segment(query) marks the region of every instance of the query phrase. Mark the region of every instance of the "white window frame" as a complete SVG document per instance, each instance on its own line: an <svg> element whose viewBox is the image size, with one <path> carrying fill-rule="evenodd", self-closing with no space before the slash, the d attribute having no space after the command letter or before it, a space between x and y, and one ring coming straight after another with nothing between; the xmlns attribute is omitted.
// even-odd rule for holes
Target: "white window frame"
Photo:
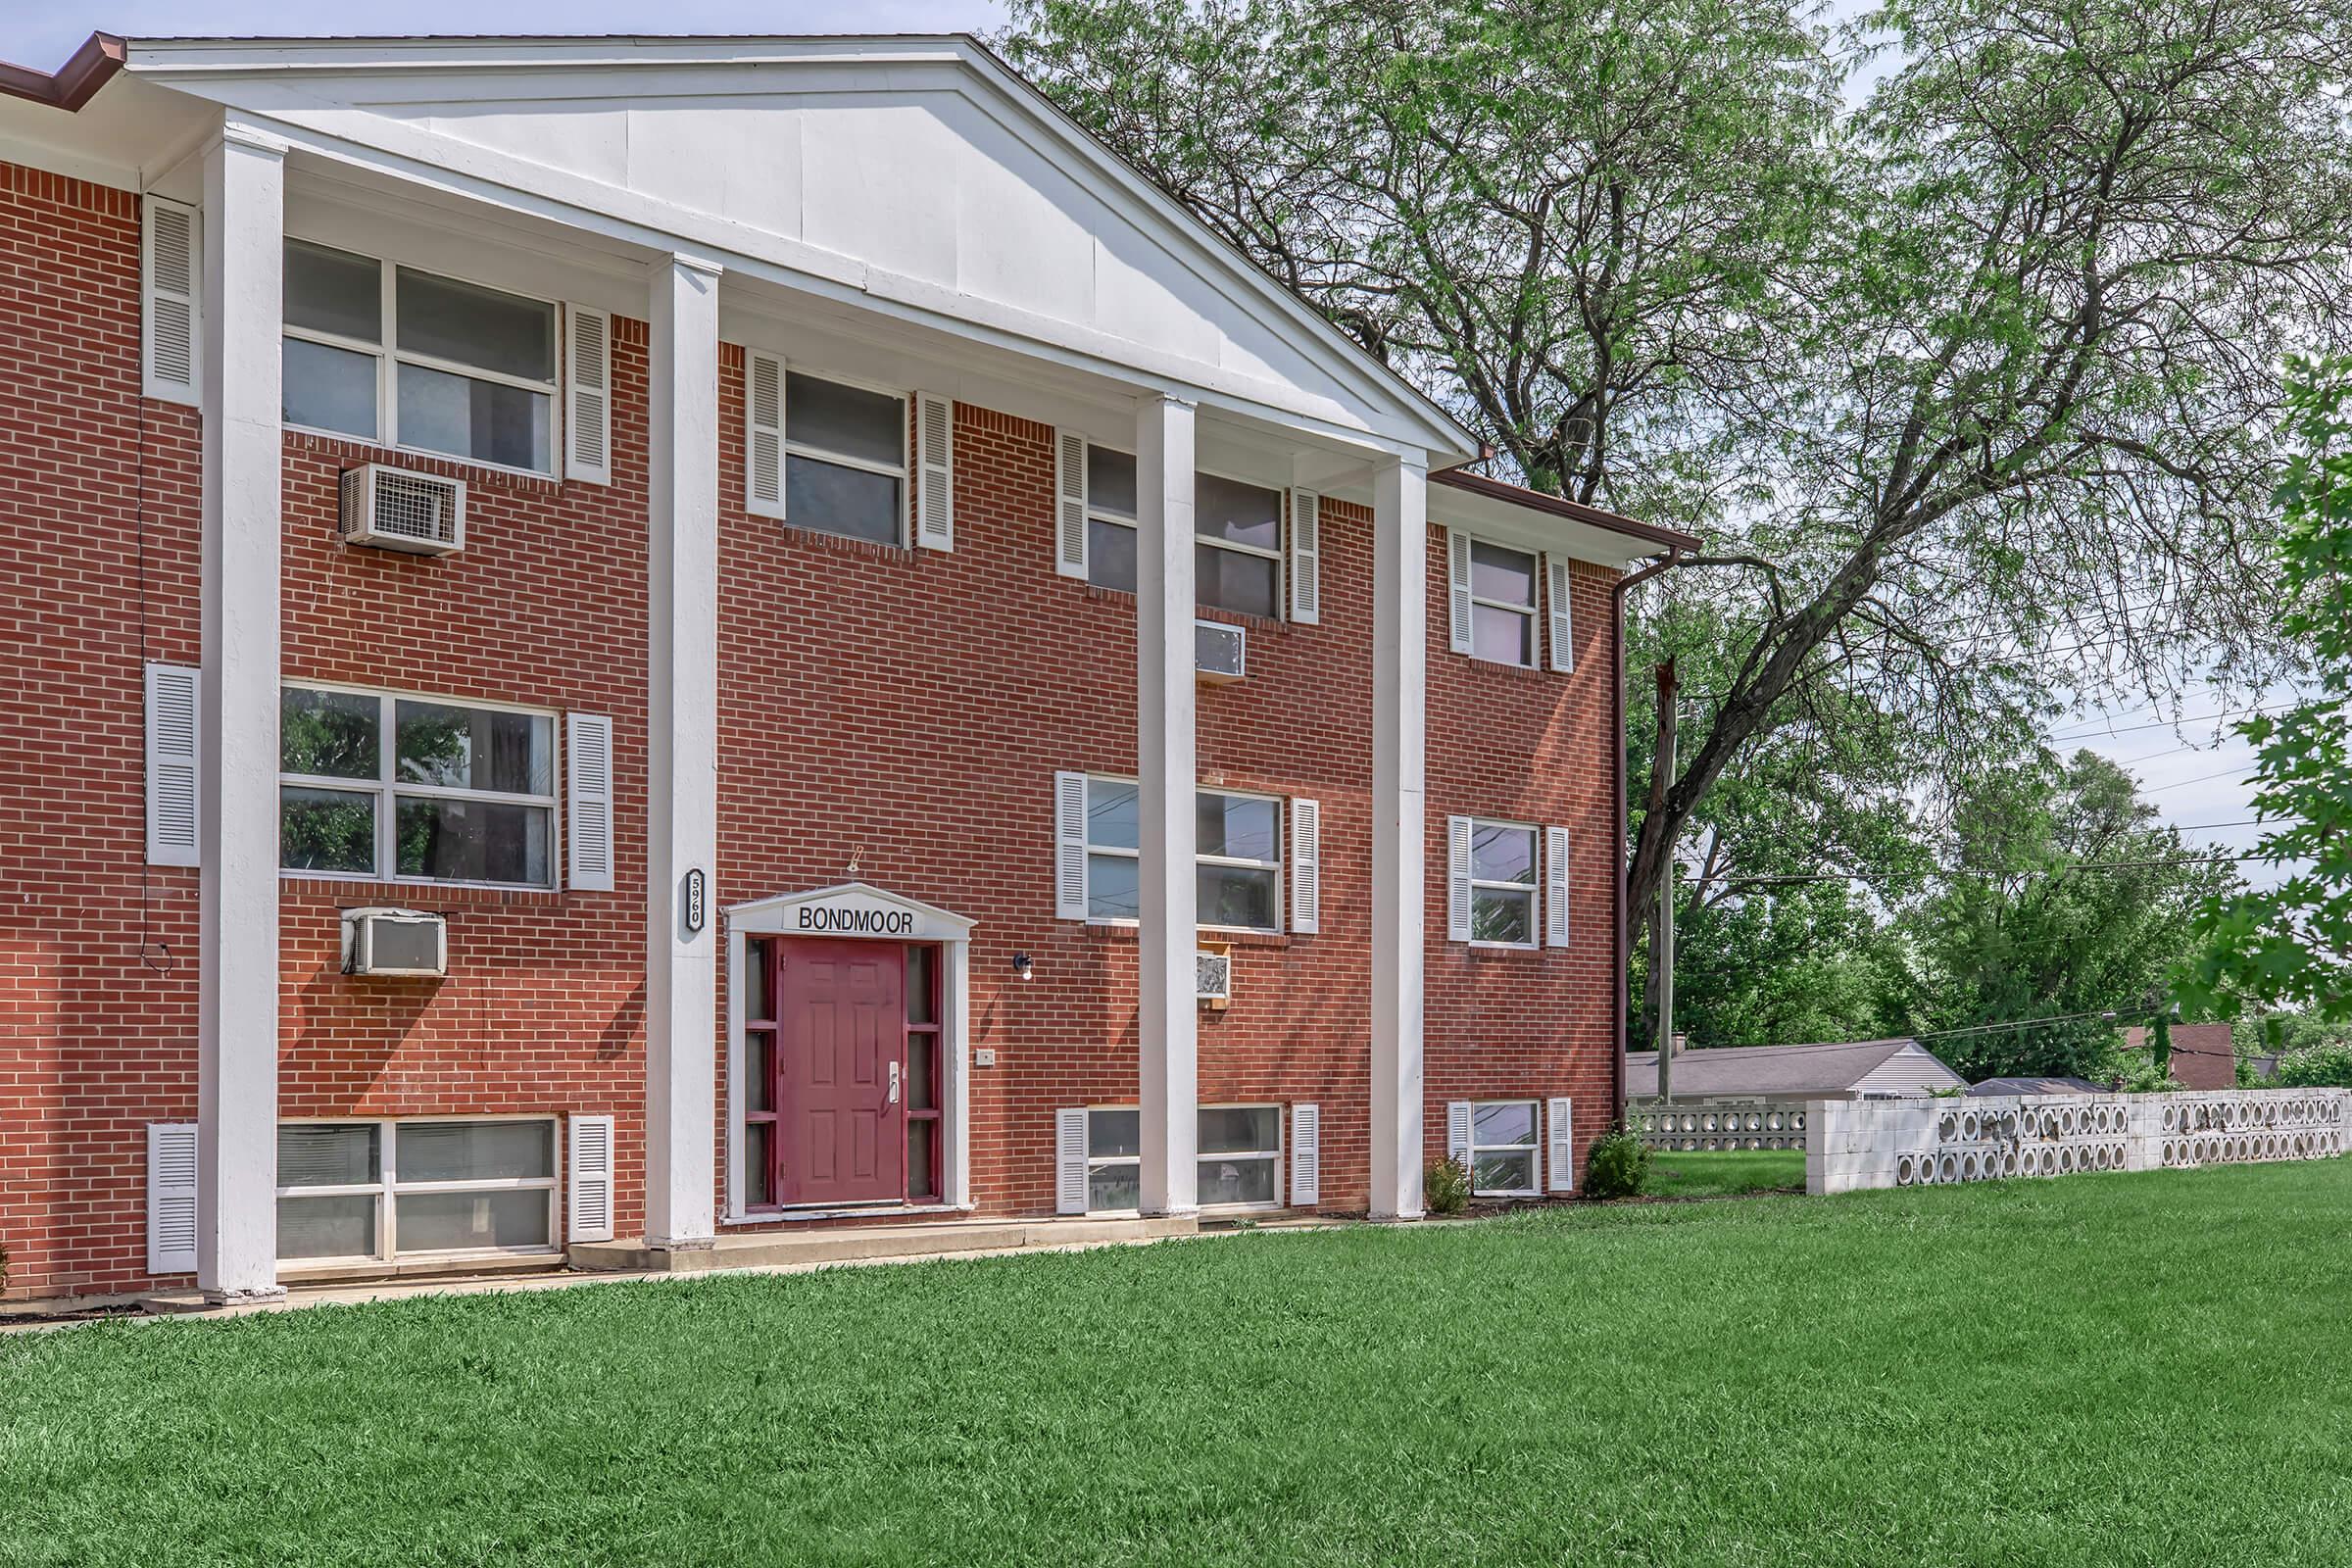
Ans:
<svg viewBox="0 0 2352 1568"><path fill-rule="evenodd" d="M504 286L426 268L407 267L423 276L479 288L554 309L553 380L544 382L397 348L397 278L406 264L288 233L286 244L300 243L373 264L378 269L381 342L374 343L282 322L280 336L368 356L375 361L376 430L371 436L286 420L286 429L342 441L355 441L431 460L454 463L501 473L556 481L562 477L565 453L566 311L563 303ZM550 395L550 466L544 470L402 444L398 429L398 368L402 364Z"/></svg>
<svg viewBox="0 0 2352 1568"><path fill-rule="evenodd" d="M1481 1152L1513 1153L1527 1152L1530 1156L1531 1185L1526 1188L1473 1188L1474 1196L1504 1198L1540 1198L1544 1192L1544 1105L1540 1100L1505 1099L1470 1102L1469 1173L1474 1182ZM1482 1144L1478 1142L1479 1115L1484 1109L1504 1106L1524 1106L1530 1114L1531 1141L1526 1144Z"/></svg>
<svg viewBox="0 0 2352 1568"><path fill-rule="evenodd" d="M781 380L778 390L780 409L789 411L790 381L797 377L893 399L898 405L898 429L902 460L895 466L833 451L794 438L795 423L785 412L778 479L780 495L789 496L790 461L796 456L838 466L898 479L900 488L893 548L910 548L910 517L915 502L915 487L911 471L909 392L849 377L801 368L778 356ZM811 524L787 506L784 523L806 531L858 543L877 543L856 535Z"/></svg>
<svg viewBox="0 0 2352 1568"><path fill-rule="evenodd" d="M1543 554L1508 542L1469 534L1469 574L1466 580L1472 612L1471 659L1511 668L1538 669L1543 665L1544 650L1542 601L1544 590L1544 564ZM1479 546L1525 556L1529 562L1530 599L1523 604L1481 595L1476 588L1476 554ZM1526 643L1531 657L1524 662L1495 660L1476 652L1476 610L1481 607L1520 613L1527 623Z"/></svg>
<svg viewBox="0 0 2352 1568"><path fill-rule="evenodd" d="M551 785L564 776L563 717L552 710L483 700L296 679L281 680L281 690L294 689L370 698L378 701L378 774L374 780L279 772L277 786L371 795L375 801L374 870L367 872L279 867L281 879L375 882L399 886L490 888L506 890L553 891L558 885L564 845L561 792L539 795L416 784L397 779L396 713L400 700L545 718L551 726ZM546 882L465 881L394 874L397 848L396 800L398 796L465 800L545 808L549 814L549 873ZM282 792L279 808L282 833Z"/></svg>
<svg viewBox="0 0 2352 1568"><path fill-rule="evenodd" d="M1195 544L1271 561L1275 565L1274 588L1275 615L1267 618L1206 603L1200 598L1198 582L1195 593L1196 609L1254 619L1287 620L1289 610L1286 595L1289 587L1286 549L1292 534L1284 486L1265 484L1258 479L1222 470L1196 466L1196 477L1204 475L1268 491L1276 496L1277 543L1273 549L1262 549L1209 536L1200 531L1196 514ZM1140 528L1140 518L1100 508L1089 484L1085 514L1090 524L1097 521L1133 530ZM1098 450L1134 458L1134 453L1102 442L1087 442L1089 455ZM1089 549L1089 585L1104 587L1092 579L1093 550ZM1142 478L1138 473L1138 502L1140 508Z"/></svg>
<svg viewBox="0 0 2352 1568"><path fill-rule="evenodd" d="M1274 1102L1231 1102L1196 1105L1196 1168L1206 1159L1270 1161L1274 1172L1273 1200L1263 1202L1201 1204L1201 1213L1262 1212L1281 1209L1287 1204L1288 1106ZM1274 1150L1207 1155L1198 1152L1199 1117L1201 1112L1226 1109L1272 1110L1277 1136ZM1092 1121L1095 1114L1138 1111L1136 1104L1104 1103L1087 1105L1087 1189L1091 1204L1094 1173L1101 1167L1136 1165L1140 1173L1141 1154L1098 1155L1093 1145ZM1100 1209L1089 1206L1088 1215L1130 1215L1140 1211L1135 1209Z"/></svg>
<svg viewBox="0 0 2352 1568"><path fill-rule="evenodd" d="M1286 930L1286 857L1290 849L1286 799L1265 793L1196 784L1195 794L1269 802L1275 808L1276 855L1272 861L1196 852L1195 865L1215 865L1272 872L1274 883L1274 921L1269 927L1200 923L1196 892L1196 928L1200 931L1279 936ZM1140 923L1135 917L1095 915L1092 911L1091 860L1100 856L1140 861L1140 849L1098 845L1089 836L1084 849L1090 863L1088 924L1115 927L1134 927ZM1135 785L1139 782L1131 777L1091 773L1086 775L1088 790L1087 820L1091 836L1093 789L1097 783Z"/></svg>
<svg viewBox="0 0 2352 1568"><path fill-rule="evenodd" d="M561 1255L564 1239L562 1186L564 1151L559 1118L551 1115L465 1113L397 1117L332 1116L280 1118L280 1125L338 1126L374 1126L377 1130L378 1178L375 1182L300 1187L274 1186L274 1199L371 1196L375 1199L376 1250L371 1253L279 1260L280 1274L367 1265L391 1265L410 1260ZM547 1194L550 1241L544 1246L466 1249L402 1252L397 1248L396 1197L404 1195L442 1193L481 1193L540 1189ZM401 1183L397 1174L397 1129L403 1125L459 1123L540 1124L549 1128L551 1176Z"/></svg>
<svg viewBox="0 0 2352 1568"><path fill-rule="evenodd" d="M1469 871L1471 947L1507 951L1534 951L1542 948L1544 940L1544 896L1543 830L1537 825L1515 821L1472 816L1470 820L1470 845ZM1531 846L1530 863L1535 879L1529 883L1517 883L1477 876L1477 836L1481 829L1501 829L1528 834ZM1478 926L1476 912L1481 893L1525 893L1529 898L1529 940L1525 942L1503 942L1475 937Z"/></svg>

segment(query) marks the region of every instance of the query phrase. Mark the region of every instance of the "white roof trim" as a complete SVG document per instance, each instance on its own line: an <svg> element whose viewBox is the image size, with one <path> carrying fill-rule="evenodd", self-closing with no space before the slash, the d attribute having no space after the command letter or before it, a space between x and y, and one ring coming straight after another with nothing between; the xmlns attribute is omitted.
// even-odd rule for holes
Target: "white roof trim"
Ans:
<svg viewBox="0 0 2352 1568"><path fill-rule="evenodd" d="M827 936L847 934L836 930L800 930L797 918L800 909L853 904L906 912L913 919L912 929L900 934L913 940L961 940L977 922L935 906L860 881L853 881L814 890L784 895L730 906L721 911L730 930L758 934L801 934Z"/></svg>
<svg viewBox="0 0 2352 1568"><path fill-rule="evenodd" d="M407 176L450 175L458 187L487 185L620 220L640 232L621 236L657 249L674 249L677 238L713 251L724 264L757 272L761 261L796 274L780 281L824 284L865 301L888 300L947 320L996 328L1035 348L1050 323L1021 321L1019 311L1000 308L971 319L981 302L918 279L879 272L858 261L785 237L649 200L619 187L473 148L382 118L367 147L277 120L273 108L295 115L316 104L288 76L740 68L787 62L894 65L953 63L993 92L973 102L1021 123L1036 146L1056 148L1084 163L1088 176L1114 189L1163 229L1169 248L1208 279L1230 285L1318 348L1325 370L1369 408L1389 414L1388 430L1352 432L1317 420L1336 433L1408 439L1433 455L1433 467L1477 456L1479 440L1451 415L1251 263L967 34L883 37L237 39L128 39L124 66L141 77L233 104L299 147L365 164L369 150L408 163ZM1291 409L1258 379L1228 371L1201 377L1200 366L1168 356L1157 366L1132 342L1104 337L1099 347L1057 320L1051 336L1112 365L1128 365L1249 406ZM251 103L229 89L241 83L276 86ZM647 97L669 96L661 83L648 82Z"/></svg>

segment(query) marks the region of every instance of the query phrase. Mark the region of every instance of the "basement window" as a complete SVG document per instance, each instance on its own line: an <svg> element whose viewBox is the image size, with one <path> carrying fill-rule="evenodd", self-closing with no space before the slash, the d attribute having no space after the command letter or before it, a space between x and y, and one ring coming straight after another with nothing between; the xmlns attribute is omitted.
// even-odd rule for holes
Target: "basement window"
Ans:
<svg viewBox="0 0 2352 1568"><path fill-rule="evenodd" d="M1280 1206L1282 1110L1276 1105L1201 1106L1197 1112L1197 1197L1202 1208L1262 1208ZM1134 1108L1099 1108L1088 1111L1088 1212L1136 1212L1140 1207L1140 1113Z"/></svg>
<svg viewBox="0 0 2352 1568"><path fill-rule="evenodd" d="M1539 1121L1537 1104L1532 1100L1475 1103L1472 1107L1470 1164L1473 1192L1481 1196L1523 1197L1539 1195Z"/></svg>
<svg viewBox="0 0 2352 1568"><path fill-rule="evenodd" d="M551 1118L281 1122L277 1143L277 1256L283 1262L309 1264L378 1262L404 1257L547 1252L557 1246L555 1124Z"/></svg>

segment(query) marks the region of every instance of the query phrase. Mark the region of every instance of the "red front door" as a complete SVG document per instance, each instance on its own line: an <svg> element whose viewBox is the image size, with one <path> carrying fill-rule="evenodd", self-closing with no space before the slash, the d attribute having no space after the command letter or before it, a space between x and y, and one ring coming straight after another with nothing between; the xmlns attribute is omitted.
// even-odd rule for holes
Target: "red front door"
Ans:
<svg viewBox="0 0 2352 1568"><path fill-rule="evenodd" d="M896 944L860 941L795 940L780 943L778 1097L779 1101L778 1201L787 1205L899 1201L905 1195L905 950Z"/></svg>

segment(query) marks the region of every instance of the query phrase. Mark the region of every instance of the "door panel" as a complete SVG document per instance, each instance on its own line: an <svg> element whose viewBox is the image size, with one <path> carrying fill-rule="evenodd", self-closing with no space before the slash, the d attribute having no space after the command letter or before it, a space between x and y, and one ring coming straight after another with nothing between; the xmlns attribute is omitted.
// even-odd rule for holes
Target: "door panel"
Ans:
<svg viewBox="0 0 2352 1568"><path fill-rule="evenodd" d="M891 1100L892 1066L905 1060L904 949L895 943L809 940L783 942L779 981L780 1091L787 1145L779 1152L779 1200L790 1205L898 1201L904 1195L904 1098Z"/></svg>

